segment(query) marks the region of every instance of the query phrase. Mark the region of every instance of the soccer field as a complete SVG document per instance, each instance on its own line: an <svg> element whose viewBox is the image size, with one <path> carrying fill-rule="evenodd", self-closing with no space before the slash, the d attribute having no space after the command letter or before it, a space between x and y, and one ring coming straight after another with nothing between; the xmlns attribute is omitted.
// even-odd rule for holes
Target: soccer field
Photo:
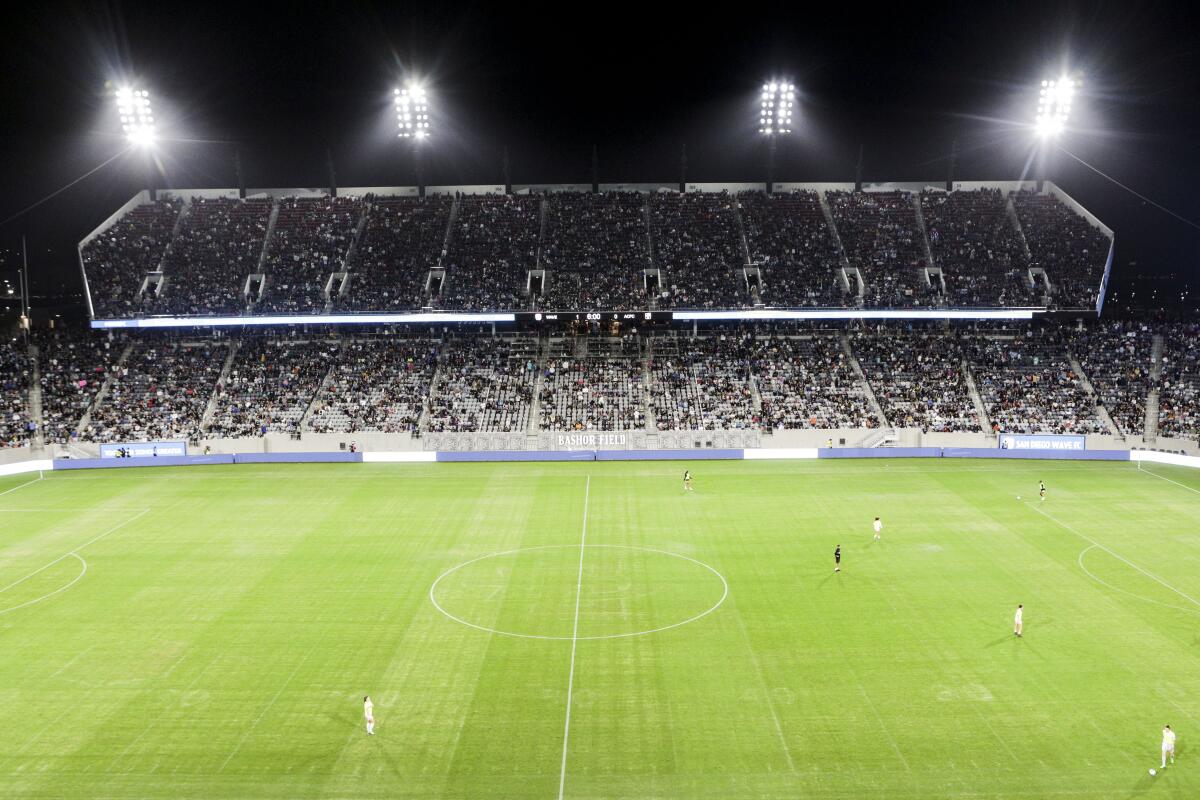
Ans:
<svg viewBox="0 0 1200 800"><path fill-rule="evenodd" d="M1200 474L1177 468L1116 463L933 460L793 462L237 466L84 471L0 479L0 796L8 798L364 798L992 798L1200 797L1200 772L1191 743L1200 733ZM1163 723L1179 731L1179 763L1152 779ZM367 737L361 720L363 695L375 699L376 736ZM1025 636L1011 633L1016 604L1025 605ZM695 493L680 487L685 466L694 472ZM871 520L881 515L883 542L872 542ZM842 572L832 572L836 544L842 545ZM1046 502L1036 500L1039 478L1050 487Z"/></svg>

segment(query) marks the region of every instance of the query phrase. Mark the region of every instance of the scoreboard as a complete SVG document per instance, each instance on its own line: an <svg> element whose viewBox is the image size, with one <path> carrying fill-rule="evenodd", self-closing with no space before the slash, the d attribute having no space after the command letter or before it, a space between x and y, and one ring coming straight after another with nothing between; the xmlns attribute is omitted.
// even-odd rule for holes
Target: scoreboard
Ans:
<svg viewBox="0 0 1200 800"><path fill-rule="evenodd" d="M667 311L542 311L538 312L519 312L515 314L515 322L529 324L596 323L608 323L615 322L625 324L668 322L673 321L673 312Z"/></svg>

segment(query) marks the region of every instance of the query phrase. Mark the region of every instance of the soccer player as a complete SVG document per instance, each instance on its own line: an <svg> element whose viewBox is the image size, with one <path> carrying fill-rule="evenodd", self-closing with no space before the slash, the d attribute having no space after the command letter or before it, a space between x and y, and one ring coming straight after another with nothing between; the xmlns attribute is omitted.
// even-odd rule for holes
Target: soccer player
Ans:
<svg viewBox="0 0 1200 800"><path fill-rule="evenodd" d="M689 470L685 470L683 478L683 483L685 491L693 491L692 484L692 480Z"/></svg>
<svg viewBox="0 0 1200 800"><path fill-rule="evenodd" d="M1044 502L1046 495L1046 487L1044 481L1039 480L1039 491L1040 501Z"/></svg>
<svg viewBox="0 0 1200 800"><path fill-rule="evenodd" d="M1018 637L1022 637L1023 631L1023 605L1019 604L1017 607L1014 618L1014 634Z"/></svg>
<svg viewBox="0 0 1200 800"><path fill-rule="evenodd" d="M874 535L874 541L880 541L881 539L882 523L880 517L876 516L873 523Z"/></svg>
<svg viewBox="0 0 1200 800"><path fill-rule="evenodd" d="M841 560L840 544L838 544L835 549L834 553L835 563L835 572L840 572L840 558Z"/></svg>
<svg viewBox="0 0 1200 800"><path fill-rule="evenodd" d="M373 703L369 696L364 696L364 714L366 722L366 730L369 735L373 735L375 721L373 717Z"/></svg>
<svg viewBox="0 0 1200 800"><path fill-rule="evenodd" d="M1174 764L1175 756L1175 743L1176 735L1169 724L1164 726L1162 733L1161 758L1161 768L1165 769L1169 755L1172 766Z"/></svg>

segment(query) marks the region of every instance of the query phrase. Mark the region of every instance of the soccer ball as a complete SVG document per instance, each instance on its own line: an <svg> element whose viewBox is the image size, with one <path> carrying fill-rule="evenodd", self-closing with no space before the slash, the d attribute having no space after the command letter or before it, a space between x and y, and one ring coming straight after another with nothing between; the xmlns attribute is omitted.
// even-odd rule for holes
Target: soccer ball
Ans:
<svg viewBox="0 0 1200 800"><path fill-rule="evenodd" d="M1021 501L1021 497L1018 495L1016 499L1019 501L1020 499Z"/></svg>
<svg viewBox="0 0 1200 800"><path fill-rule="evenodd" d="M1149 774L1150 776L1154 776L1156 775L1156 771L1153 767L1149 769Z"/></svg>

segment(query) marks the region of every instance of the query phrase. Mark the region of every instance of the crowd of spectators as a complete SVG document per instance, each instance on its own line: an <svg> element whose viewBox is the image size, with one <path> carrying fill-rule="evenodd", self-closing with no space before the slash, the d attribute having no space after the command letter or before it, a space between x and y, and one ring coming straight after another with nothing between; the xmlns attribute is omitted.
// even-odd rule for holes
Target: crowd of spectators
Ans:
<svg viewBox="0 0 1200 800"><path fill-rule="evenodd" d="M529 270L536 268L541 226L541 197L529 195L464 195L459 198L459 205L443 264L447 270L439 297L432 298L432 304L449 309L479 311L508 310L529 305L521 297L528 283Z"/></svg>
<svg viewBox="0 0 1200 800"><path fill-rule="evenodd" d="M751 262L759 265L762 277L761 301L770 306L845 306L847 300L846 293L837 275L841 267L841 251L828 226L816 191L800 190L795 192L767 194L761 191L745 192L737 195Z"/></svg>
<svg viewBox="0 0 1200 800"><path fill-rule="evenodd" d="M1043 268L1050 282L1052 303L1062 308L1095 308L1111 242L1103 233L1053 195L1019 191L1011 195L1032 257L1030 266Z"/></svg>
<svg viewBox="0 0 1200 800"><path fill-rule="evenodd" d="M430 270L436 267L444 246L453 198L445 195L430 195L424 198L370 197L366 224L351 267L349 290L344 296L335 299L336 306L342 310L392 313L418 309L429 304L426 286Z"/></svg>
<svg viewBox="0 0 1200 800"><path fill-rule="evenodd" d="M227 438L264 435L268 433L298 433L303 416L338 354L339 346L336 342L279 340L253 338L243 342L236 355L227 376L217 384L214 413L205 430L205 435L212 438Z"/></svg>
<svg viewBox="0 0 1200 800"><path fill-rule="evenodd" d="M144 310L140 291L147 274L159 270L182 205L180 200L163 200L136 206L107 229L83 246L81 256L95 315L101 318L117 318L134 316Z"/></svg>
<svg viewBox="0 0 1200 800"><path fill-rule="evenodd" d="M926 266L912 193L897 191L869 192L829 191L827 197L850 266L859 269L865 283L863 301L865 306L886 308L936 305L937 291L928 285L919 270Z"/></svg>
<svg viewBox="0 0 1200 800"><path fill-rule="evenodd" d="M248 276L257 271L273 203L270 199L198 198L192 200L179 232L164 260L164 284L154 305L153 311L177 315L244 314L248 301L245 290Z"/></svg>
<svg viewBox="0 0 1200 800"><path fill-rule="evenodd" d="M410 339L391 340L372 339L349 343L340 354L326 387L322 391L308 427L315 432L373 432L394 433L415 431L426 403L437 362L437 346L432 340Z"/></svg>
<svg viewBox="0 0 1200 800"><path fill-rule="evenodd" d="M1187 323L1169 326L1164 336L1163 364L1160 382L1158 435L1166 437L1195 438L1200 432L1200 324Z"/></svg>
<svg viewBox="0 0 1200 800"><path fill-rule="evenodd" d="M645 194L614 192L597 194L572 192L548 195L544 237L542 241L540 267L550 273L544 293L536 299L538 308L566 310L579 309L623 310L647 307L644 270L650 266L648 233L645 214Z"/></svg>
<svg viewBox="0 0 1200 800"><path fill-rule="evenodd" d="M877 427L878 423L870 409L867 398L837 337L817 336L801 338L766 336L755 338L748 342L751 370L761 398L763 429L848 428Z"/></svg>
<svg viewBox="0 0 1200 800"><path fill-rule="evenodd" d="M1096 414L1095 403L1071 368L1067 351L1057 332L1034 332L1010 338L972 337L966 341L966 348L975 378L994 431L1021 434L1107 434L1104 423Z"/></svg>
<svg viewBox="0 0 1200 800"><path fill-rule="evenodd" d="M438 375L431 391L427 430L438 432L520 432L528 429L534 384L537 376L536 353L530 353L507 339L472 337L450 340L443 345L439 358Z"/></svg>
<svg viewBox="0 0 1200 800"><path fill-rule="evenodd" d="M287 198L281 201L262 270L266 277L264 293L255 310L261 313L320 313L329 301L325 290L332 273L344 271L349 249L364 208L362 197L321 197Z"/></svg>
<svg viewBox="0 0 1200 800"><path fill-rule="evenodd" d="M650 196L649 210L654 262L661 270L660 307L689 308L734 308L746 305L748 298L744 273L746 259L738 224L735 198L726 193L696 193L656 192Z"/></svg>
<svg viewBox="0 0 1200 800"><path fill-rule="evenodd" d="M24 343L18 341L0 343L0 448L19 447L28 444L34 431L34 425L29 414L29 388L31 380L31 366Z"/></svg>
<svg viewBox="0 0 1200 800"><path fill-rule="evenodd" d="M717 335L703 338L660 337L653 340L650 368L649 396L656 428L660 430L730 430L756 427L759 421L749 383L749 341L742 335Z"/></svg>
<svg viewBox="0 0 1200 800"><path fill-rule="evenodd" d="M202 419L228 351L226 344L194 344L146 341L136 344L124 364L113 367L109 392L93 409L86 435L91 441L140 441L193 439L199 436Z"/></svg>
<svg viewBox="0 0 1200 800"><path fill-rule="evenodd" d="M1117 321L1097 324L1068 332L1070 350L1080 362L1098 397L1121 432L1126 435L1141 436L1144 431L1147 398L1153 385L1152 372L1152 355L1154 331L1148 324Z"/></svg>
<svg viewBox="0 0 1200 800"><path fill-rule="evenodd" d="M543 369L539 395L539 426L541 430L567 431L574 430L630 431L645 429L645 403L642 362L634 359L551 359Z"/></svg>
<svg viewBox="0 0 1200 800"><path fill-rule="evenodd" d="M944 335L903 335L884 329L856 335L852 342L854 353L890 425L903 428L918 428L925 432L979 432L981 428L962 369L962 351L956 340Z"/></svg>
<svg viewBox="0 0 1200 800"><path fill-rule="evenodd" d="M40 376L43 438L46 443L67 444L76 436L79 424L103 384L111 366L116 364L124 346L122 342L94 334L90 331L64 329L37 336L38 357Z"/></svg>
<svg viewBox="0 0 1200 800"><path fill-rule="evenodd" d="M953 307L1032 305L1035 300L1027 280L1028 261L1018 231L1008 213L1006 197L998 188L947 192L928 190L919 195L928 240L935 266L941 268L946 288L947 303Z"/></svg>

